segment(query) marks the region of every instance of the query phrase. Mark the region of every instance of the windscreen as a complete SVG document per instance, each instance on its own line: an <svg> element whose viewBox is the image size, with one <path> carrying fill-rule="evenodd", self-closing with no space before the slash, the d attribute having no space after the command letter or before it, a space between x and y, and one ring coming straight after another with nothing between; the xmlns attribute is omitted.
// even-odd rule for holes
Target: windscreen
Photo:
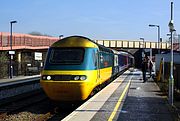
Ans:
<svg viewBox="0 0 180 121"><path fill-rule="evenodd" d="M50 57L50 63L55 64L64 64L66 65L71 64L69 65L74 64L81 64L83 62L84 54L84 49L82 48L54 48L51 50Z"/></svg>

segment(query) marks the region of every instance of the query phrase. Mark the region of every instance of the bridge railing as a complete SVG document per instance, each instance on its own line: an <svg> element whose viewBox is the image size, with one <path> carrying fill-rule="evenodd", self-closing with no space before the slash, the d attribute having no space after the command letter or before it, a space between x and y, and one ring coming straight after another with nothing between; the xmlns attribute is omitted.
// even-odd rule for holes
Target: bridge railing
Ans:
<svg viewBox="0 0 180 121"><path fill-rule="evenodd" d="M135 48L133 49L140 48L147 48L158 49L159 46L160 49L169 49L170 44L165 42L160 42L158 47L158 43L159 42L149 42L145 41L147 42L139 41L135 41L119 40L95 40L97 43L103 45L107 47L122 48Z"/></svg>
<svg viewBox="0 0 180 121"><path fill-rule="evenodd" d="M35 36L27 34L21 34L13 33L12 40L12 49L24 49L22 48L33 49L33 48L36 49L37 47L41 48L39 47L44 48L42 47L48 48L49 45L50 47L50 45L58 40L59 39L55 37L39 36ZM0 32L0 50L10 50L10 33L4 32Z"/></svg>

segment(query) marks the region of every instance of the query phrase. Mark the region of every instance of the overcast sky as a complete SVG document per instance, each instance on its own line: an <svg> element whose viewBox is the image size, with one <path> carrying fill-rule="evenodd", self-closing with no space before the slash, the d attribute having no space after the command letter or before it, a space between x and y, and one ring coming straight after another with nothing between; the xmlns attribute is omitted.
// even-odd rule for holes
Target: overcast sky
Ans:
<svg viewBox="0 0 180 121"><path fill-rule="evenodd" d="M152 24L156 24L160 25L161 31L161 37L164 39L168 38L166 34L169 32L168 24L170 20L170 2L173 1L174 3L174 22L175 28L179 33L180 23L180 0L1 0L0 6L0 32L10 32L10 26L9 21L14 20L18 21L19 23L13 24L14 32L19 33L29 33L33 31L41 32L43 34L48 34L54 36L65 35L63 36L80 35L85 36L92 39L96 39L129 40L137 40L142 37L149 41L157 41L157 28L151 28L147 25Z"/></svg>

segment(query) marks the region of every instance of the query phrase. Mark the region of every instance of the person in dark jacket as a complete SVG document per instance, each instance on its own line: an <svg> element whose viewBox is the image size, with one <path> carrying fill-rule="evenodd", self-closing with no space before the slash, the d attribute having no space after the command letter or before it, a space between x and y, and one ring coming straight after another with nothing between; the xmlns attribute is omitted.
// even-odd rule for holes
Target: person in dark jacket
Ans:
<svg viewBox="0 0 180 121"><path fill-rule="evenodd" d="M143 78L143 83L146 82L147 79L146 78L147 65L147 61L148 63L147 58L143 58L142 64L142 68Z"/></svg>
<svg viewBox="0 0 180 121"><path fill-rule="evenodd" d="M149 69L150 79L152 77L152 73L153 63L151 59L149 62Z"/></svg>

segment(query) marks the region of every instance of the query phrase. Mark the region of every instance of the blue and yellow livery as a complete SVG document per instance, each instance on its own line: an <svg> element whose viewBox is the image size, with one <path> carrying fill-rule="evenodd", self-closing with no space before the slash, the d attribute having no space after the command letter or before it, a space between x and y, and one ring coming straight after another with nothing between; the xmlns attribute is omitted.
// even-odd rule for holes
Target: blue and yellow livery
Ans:
<svg viewBox="0 0 180 121"><path fill-rule="evenodd" d="M60 40L56 42L49 48L44 68L41 74L41 80L40 82L45 92L49 98L55 101L81 101L87 99L89 95L90 95L94 88L103 83L121 71L119 65L118 55L119 56L118 52L104 47L85 37L79 36L72 36Z"/></svg>

